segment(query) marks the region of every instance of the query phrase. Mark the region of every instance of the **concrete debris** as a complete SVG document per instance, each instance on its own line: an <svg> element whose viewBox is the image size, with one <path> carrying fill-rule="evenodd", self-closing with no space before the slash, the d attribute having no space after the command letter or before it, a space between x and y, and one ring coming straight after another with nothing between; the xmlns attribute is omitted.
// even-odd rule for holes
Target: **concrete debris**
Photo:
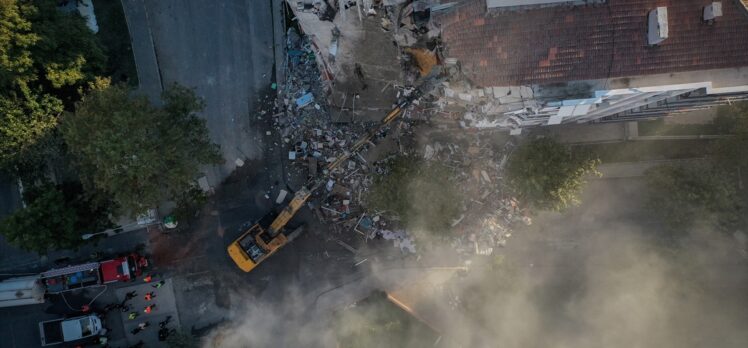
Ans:
<svg viewBox="0 0 748 348"><path fill-rule="evenodd" d="M380 230L372 234L370 238L375 238L377 235L385 240L391 240L394 242L394 246L401 249L402 252L416 253L415 245L415 241L403 230L392 231L388 230Z"/></svg>
<svg viewBox="0 0 748 348"><path fill-rule="evenodd" d="M275 202L277 203L275 204L281 204L285 199L288 193L288 191L281 189L278 196L277 197Z"/></svg>
<svg viewBox="0 0 748 348"><path fill-rule="evenodd" d="M450 240L457 255L490 255L506 244L516 224L531 224L527 211L504 189L503 173L506 161L513 149L511 142L506 145L496 140L496 137L461 131L456 136L440 137L438 141L419 133L415 124L421 124L423 120L450 117L453 125L461 124L464 128L492 128L512 125L512 118L504 115L503 103L522 98L531 91L519 86L515 89L473 88L461 82L449 82L405 111L401 118L376 134L364 148L334 169L329 169L328 164L348 153L349 147L373 127L354 118L359 109L358 95L346 95L338 105L328 104L331 93L325 70L321 65L309 38L297 34L290 29L287 42L286 81L278 86L277 112L273 115L275 129L271 134L278 137L282 151L288 151L288 159L284 166L288 187L305 185L309 179L322 175L327 179L323 182L324 189L316 190L309 203L318 217L326 222L334 234L352 233L367 242L376 239L392 241L393 246L406 254L417 254L416 241L394 212L372 211L366 208L364 199L376 175L387 175L388 162L399 154L422 156L423 160L439 162L452 169L452 181L462 197L460 216L451 222L452 237ZM413 93L407 76L417 79L444 59L426 48L409 48L427 39L431 29L427 10L432 5L427 1L416 1L399 17L390 9L377 6L378 16L382 16L382 30L392 30L396 42L403 47L403 60L414 75L406 75L405 83L394 82L377 89L394 91L399 99ZM352 116L346 123L332 122L332 113ZM337 45L331 53L341 59L345 56ZM348 6L348 2L325 2L331 6ZM278 204L286 198L287 192L284 189L276 200ZM468 111L453 113L450 108L457 105ZM304 4L304 11L314 11L314 4L311 7ZM459 68L458 62L452 62L452 68ZM371 8L362 8L366 15ZM436 126L443 129L443 121ZM342 236L330 237L338 241Z"/></svg>

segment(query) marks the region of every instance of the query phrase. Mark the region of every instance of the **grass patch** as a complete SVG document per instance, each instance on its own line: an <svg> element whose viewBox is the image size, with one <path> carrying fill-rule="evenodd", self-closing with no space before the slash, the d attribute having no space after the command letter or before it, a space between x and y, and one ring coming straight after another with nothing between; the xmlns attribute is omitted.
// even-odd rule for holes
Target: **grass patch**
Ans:
<svg viewBox="0 0 748 348"><path fill-rule="evenodd" d="M615 143L575 145L573 149L581 151L589 151L604 163L627 162L670 159L677 159L698 158L707 156L712 154L714 150L716 141L712 140L696 139L698 140L664 140L642 141L632 141Z"/></svg>
<svg viewBox="0 0 748 348"><path fill-rule="evenodd" d="M337 318L335 327L337 344L338 347L372 348L377 347L387 348L392 347L434 347L434 342L438 339L439 335L424 324L390 302L383 296L374 295L359 303L354 308L343 310Z"/></svg>
<svg viewBox="0 0 748 348"><path fill-rule="evenodd" d="M719 127L713 123L703 124L666 124L664 118L655 120L639 121L638 126L638 131L640 136L669 136L692 135L715 135L722 134Z"/></svg>
<svg viewBox="0 0 748 348"><path fill-rule="evenodd" d="M107 75L111 77L113 83L122 82L130 86L134 87L138 86L138 81L137 72L131 46L131 41L123 9L120 1L116 0L93 0L94 8L95 13L99 27L99 31L96 35L105 49L108 58L106 71Z"/></svg>

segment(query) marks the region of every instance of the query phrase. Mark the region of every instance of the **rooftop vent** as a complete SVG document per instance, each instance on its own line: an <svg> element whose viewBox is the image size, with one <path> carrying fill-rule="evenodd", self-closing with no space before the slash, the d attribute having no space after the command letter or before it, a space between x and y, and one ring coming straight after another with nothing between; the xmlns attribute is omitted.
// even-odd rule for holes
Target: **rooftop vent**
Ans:
<svg viewBox="0 0 748 348"><path fill-rule="evenodd" d="M649 12L648 21L648 41L649 45L657 45L664 41L664 40L668 38L668 16L667 7L657 7L656 9Z"/></svg>
<svg viewBox="0 0 748 348"><path fill-rule="evenodd" d="M703 20L708 23L713 23L717 18L722 16L722 2L712 2L711 4L704 7L703 10Z"/></svg>

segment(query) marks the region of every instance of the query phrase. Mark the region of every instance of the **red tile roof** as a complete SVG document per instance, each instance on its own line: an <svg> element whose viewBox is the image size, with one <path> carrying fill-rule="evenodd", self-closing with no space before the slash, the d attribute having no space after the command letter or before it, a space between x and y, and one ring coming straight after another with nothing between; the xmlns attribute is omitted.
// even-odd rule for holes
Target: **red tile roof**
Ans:
<svg viewBox="0 0 748 348"><path fill-rule="evenodd" d="M450 11L433 17L441 25L446 57L455 57L463 64L463 70L474 83L480 86L493 86L552 83L569 81L748 66L748 15L733 0L722 0L723 14L713 26L701 22L702 8L712 0L609 0L603 4L584 6L559 6L511 11L486 10L485 0L469 0ZM669 37L657 47L647 47L647 12L659 6L668 6Z"/></svg>

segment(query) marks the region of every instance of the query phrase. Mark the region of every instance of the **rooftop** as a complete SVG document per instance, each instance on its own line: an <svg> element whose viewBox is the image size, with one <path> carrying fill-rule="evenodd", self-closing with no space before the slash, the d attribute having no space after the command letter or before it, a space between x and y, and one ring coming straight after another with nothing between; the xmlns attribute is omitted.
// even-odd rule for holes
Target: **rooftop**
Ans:
<svg viewBox="0 0 748 348"><path fill-rule="evenodd" d="M714 69L748 66L748 12L735 0L722 0L723 15L712 24L704 23L701 18L702 8L712 3L712 0L609 0L604 4L513 9L486 9L486 0L468 0L446 13L438 15L435 19L441 26L446 57L458 58L466 75L478 87L541 84ZM648 12L659 6L667 6L669 37L655 47L647 44Z"/></svg>

